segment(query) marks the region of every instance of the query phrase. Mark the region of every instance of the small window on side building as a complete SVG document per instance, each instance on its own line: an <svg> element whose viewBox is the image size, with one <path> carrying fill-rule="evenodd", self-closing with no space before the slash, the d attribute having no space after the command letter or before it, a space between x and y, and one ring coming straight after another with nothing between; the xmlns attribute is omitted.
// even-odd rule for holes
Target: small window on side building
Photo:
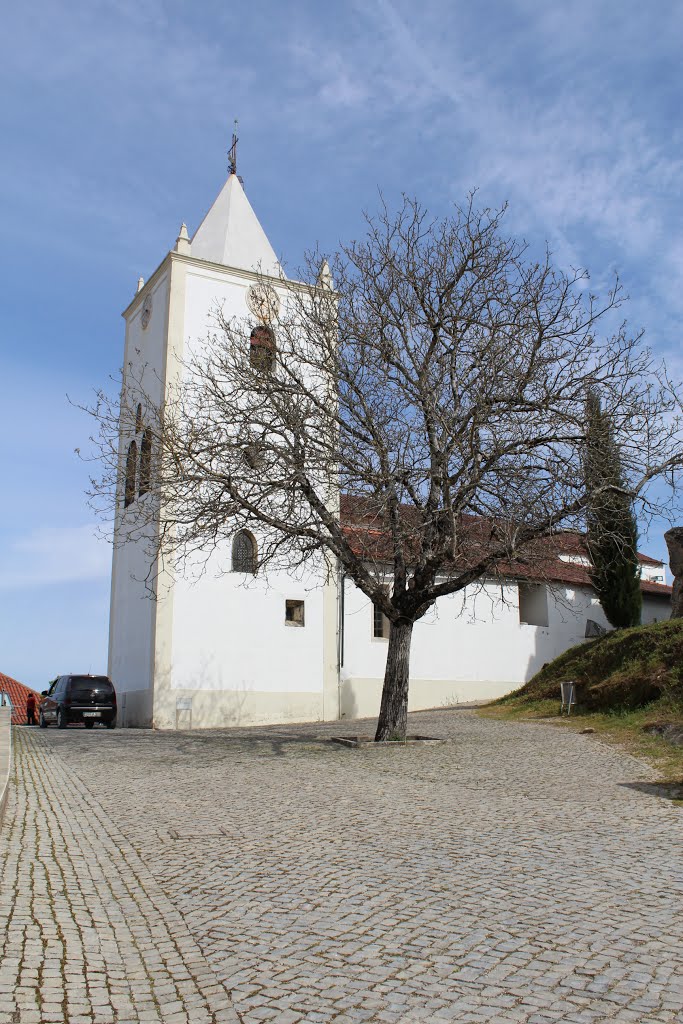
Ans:
<svg viewBox="0 0 683 1024"><path fill-rule="evenodd" d="M548 612L547 589L543 584L521 583L518 585L519 597L519 615L520 623L544 627L549 626Z"/></svg>
<svg viewBox="0 0 683 1024"><path fill-rule="evenodd" d="M390 621L377 604L373 603L373 635L375 639L388 639L390 631Z"/></svg>
<svg viewBox="0 0 683 1024"><path fill-rule="evenodd" d="M285 624L293 626L299 626L303 627L305 624L305 604L303 600L291 600L287 599L285 603Z"/></svg>

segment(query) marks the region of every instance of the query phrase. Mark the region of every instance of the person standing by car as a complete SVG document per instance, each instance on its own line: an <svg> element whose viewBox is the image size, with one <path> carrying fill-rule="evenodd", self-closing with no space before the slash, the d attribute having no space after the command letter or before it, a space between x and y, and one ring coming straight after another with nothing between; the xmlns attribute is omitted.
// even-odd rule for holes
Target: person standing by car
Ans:
<svg viewBox="0 0 683 1024"><path fill-rule="evenodd" d="M35 724L36 700L32 692L28 694L26 701L26 705L27 725L31 726Z"/></svg>

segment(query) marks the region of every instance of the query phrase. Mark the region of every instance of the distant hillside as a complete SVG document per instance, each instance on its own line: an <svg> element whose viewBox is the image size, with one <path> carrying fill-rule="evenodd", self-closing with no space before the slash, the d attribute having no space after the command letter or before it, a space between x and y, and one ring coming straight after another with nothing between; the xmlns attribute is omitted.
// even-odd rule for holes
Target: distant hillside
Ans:
<svg viewBox="0 0 683 1024"><path fill-rule="evenodd" d="M612 632L592 641L576 646L545 666L522 688L496 702L500 706L513 706L521 709L538 701L551 699L559 702L560 682L574 680L577 684L577 700L586 710L634 709L659 700L663 706L679 707L683 714L683 620L678 619L650 625Z"/></svg>

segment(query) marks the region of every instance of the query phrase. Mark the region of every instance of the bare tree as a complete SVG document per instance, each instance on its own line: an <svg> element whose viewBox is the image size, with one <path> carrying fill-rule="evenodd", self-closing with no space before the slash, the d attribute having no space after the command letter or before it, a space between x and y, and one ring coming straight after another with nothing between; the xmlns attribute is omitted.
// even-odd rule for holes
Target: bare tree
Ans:
<svg viewBox="0 0 683 1024"><path fill-rule="evenodd" d="M649 514L659 508L647 485L667 472L673 483L683 464L682 418L672 388L638 335L630 336L614 314L623 300L617 280L602 302L590 292L585 272L566 274L553 267L549 254L535 263L524 244L501 233L503 212L477 211L471 199L446 220L432 220L416 201L406 199L396 216L385 208L368 223L367 237L342 247L329 270L317 253L309 258L300 284L279 283L287 291L278 316L255 330L216 311L215 329L185 360L178 383L169 385L162 405L143 396L153 450L145 481L150 495L127 511L126 537L138 530L153 538L162 557L183 562L190 551L208 554L239 529L257 524L263 537L259 568L301 566L313 557L340 568L390 620L390 634L377 738L405 737L412 628L439 597L459 591L494 573L541 575L548 562L548 539L567 529L582 529L590 494L583 473L586 395L598 392L623 454L623 490ZM121 438L142 391L129 369L124 374L122 414L102 395L95 410L106 470L94 483L95 496L121 495ZM340 516L339 494L354 511L353 522Z"/></svg>

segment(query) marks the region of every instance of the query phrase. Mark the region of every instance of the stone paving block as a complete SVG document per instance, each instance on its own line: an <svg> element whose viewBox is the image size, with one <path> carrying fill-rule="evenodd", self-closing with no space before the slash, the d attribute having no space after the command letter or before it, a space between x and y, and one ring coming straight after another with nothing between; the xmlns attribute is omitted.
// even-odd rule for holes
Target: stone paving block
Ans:
<svg viewBox="0 0 683 1024"><path fill-rule="evenodd" d="M115 1020L162 1022L162 1011L147 994L152 977L167 993L171 1017L179 1023L189 1021L180 987L190 977L177 945L179 937L193 963L202 967L203 979L199 986L192 981L192 991L199 995L198 1018L205 1011L207 1024L215 1024L223 1007L223 1020L237 1022L230 998L175 909L101 805L80 784L65 761L37 736L20 733L17 748L17 786L0 841L0 868L4 886L13 879L14 899L0 902L0 1000L0 1012L16 1024L111 1024ZM124 892L126 916L113 913L112 907ZM115 934L108 925L111 917L120 916ZM129 960L134 970L118 967ZM12 870L20 862L30 870Z"/></svg>
<svg viewBox="0 0 683 1024"><path fill-rule="evenodd" d="M17 731L17 783L0 850L0 1018L20 1007L29 1024L45 1024L40 1007L70 1024L126 1024L145 1020L176 1024L239 1024L273 1021L285 1024L393 1024L432 1024L452 1020L481 1024L603 1024L679 1024L683 1019L681 815L674 807L628 784L653 777L649 769L616 750L549 726L489 722L458 710L412 715L417 731L453 739L439 747L350 751L315 739L349 728L342 724L176 734L147 731ZM70 795L67 815L45 790L52 782Z"/></svg>

